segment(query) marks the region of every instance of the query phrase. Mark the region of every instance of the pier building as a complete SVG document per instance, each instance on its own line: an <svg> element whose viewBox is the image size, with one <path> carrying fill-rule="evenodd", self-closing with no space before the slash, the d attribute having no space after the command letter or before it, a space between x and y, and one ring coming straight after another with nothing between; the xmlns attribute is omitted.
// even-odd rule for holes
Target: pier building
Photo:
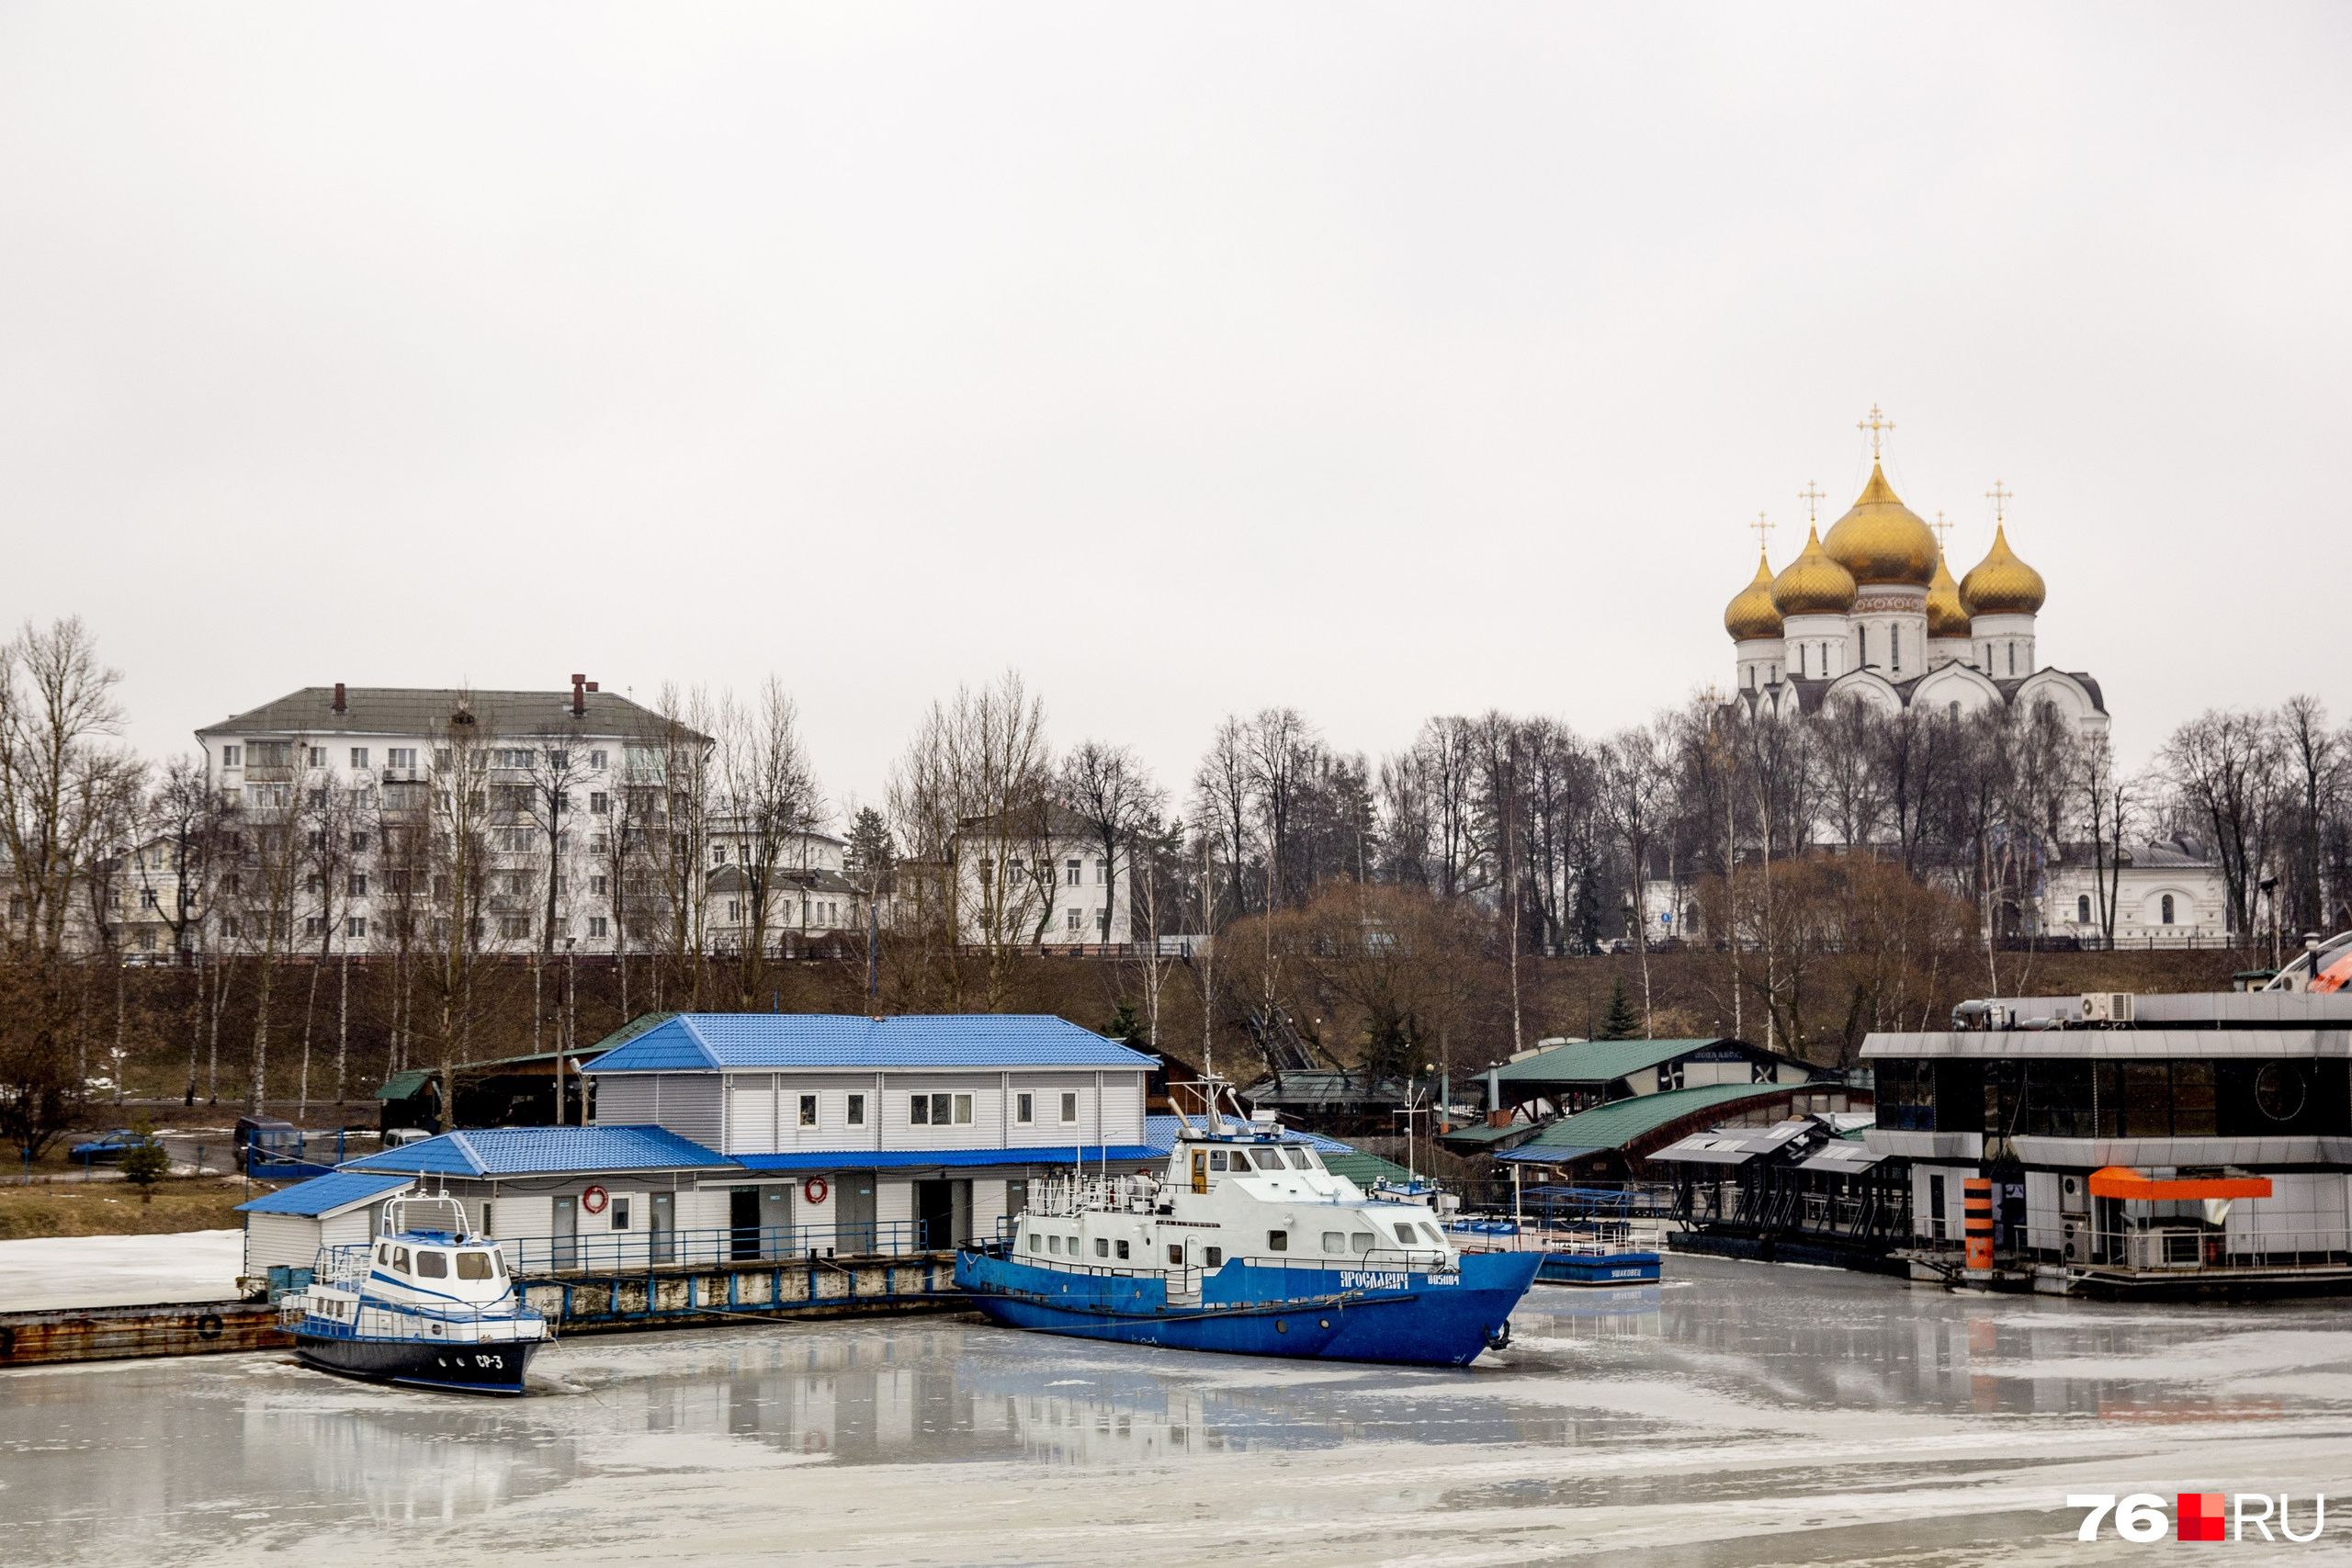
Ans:
<svg viewBox="0 0 2352 1568"><path fill-rule="evenodd" d="M1876 1072L1876 1122L1864 1135L1870 1151L1907 1164L1909 1255L1921 1269L1948 1272L1960 1267L1965 1182L1990 1181L1997 1269L2046 1292L2352 1290L2352 993L2278 989L2245 993L2003 998L1962 1004L1947 1032L1871 1034L1861 1053Z"/></svg>

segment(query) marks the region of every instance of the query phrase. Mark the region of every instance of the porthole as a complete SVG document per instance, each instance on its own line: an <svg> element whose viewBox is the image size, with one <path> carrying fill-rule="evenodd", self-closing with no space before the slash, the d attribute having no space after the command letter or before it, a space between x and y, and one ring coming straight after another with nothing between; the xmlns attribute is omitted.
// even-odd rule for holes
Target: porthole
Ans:
<svg viewBox="0 0 2352 1568"><path fill-rule="evenodd" d="M2257 1108L2269 1119L2278 1122L2290 1121L2303 1110L2307 1096L2307 1087L2302 1070L2294 1064L2275 1061L2263 1065L2255 1079L2255 1098Z"/></svg>
<svg viewBox="0 0 2352 1568"><path fill-rule="evenodd" d="M1330 1321L1328 1318L1319 1320L1319 1326L1324 1329L1329 1329L1330 1326Z"/></svg>
<svg viewBox="0 0 2352 1568"><path fill-rule="evenodd" d="M1278 1319L1275 1325L1278 1333L1287 1333L1287 1325L1285 1321Z"/></svg>

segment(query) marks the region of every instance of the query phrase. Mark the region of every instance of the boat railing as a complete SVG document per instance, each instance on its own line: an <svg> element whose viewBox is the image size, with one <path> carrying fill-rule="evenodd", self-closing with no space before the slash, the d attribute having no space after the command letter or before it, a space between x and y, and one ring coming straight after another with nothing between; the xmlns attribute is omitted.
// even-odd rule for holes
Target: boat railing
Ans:
<svg viewBox="0 0 2352 1568"><path fill-rule="evenodd" d="M618 1269L681 1268L901 1256L952 1248L956 1241L949 1225L918 1221L842 1221L829 1224L640 1229L483 1238L501 1249L514 1273L531 1275Z"/></svg>
<svg viewBox="0 0 2352 1568"><path fill-rule="evenodd" d="M369 1298L342 1304L333 1314L318 1312L301 1296L286 1296L279 1304L280 1321L307 1334L331 1337L414 1337L462 1343L495 1342L543 1337L546 1318L514 1293L484 1303L388 1303Z"/></svg>
<svg viewBox="0 0 2352 1568"><path fill-rule="evenodd" d="M1026 1212L1040 1217L1063 1218L1084 1213L1151 1213L1166 1190L1162 1183L1149 1174L1079 1177L1056 1177L1031 1184Z"/></svg>

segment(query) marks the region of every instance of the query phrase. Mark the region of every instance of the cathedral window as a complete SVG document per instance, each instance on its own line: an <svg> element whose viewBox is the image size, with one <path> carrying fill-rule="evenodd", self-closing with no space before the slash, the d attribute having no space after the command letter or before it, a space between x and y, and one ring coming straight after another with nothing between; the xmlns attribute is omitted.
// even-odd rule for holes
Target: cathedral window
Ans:
<svg viewBox="0 0 2352 1568"><path fill-rule="evenodd" d="M2161 923L2168 926L2174 924L2176 914L2174 895L2165 894L2161 900Z"/></svg>
<svg viewBox="0 0 2352 1568"><path fill-rule="evenodd" d="M2091 902L2088 895L2079 895L2077 901L2077 923L2087 925L2091 919Z"/></svg>

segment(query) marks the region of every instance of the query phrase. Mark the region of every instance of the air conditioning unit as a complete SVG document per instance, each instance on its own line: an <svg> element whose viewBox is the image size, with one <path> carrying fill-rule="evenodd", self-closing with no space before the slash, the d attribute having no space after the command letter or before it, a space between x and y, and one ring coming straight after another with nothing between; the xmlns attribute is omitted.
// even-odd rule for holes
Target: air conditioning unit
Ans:
<svg viewBox="0 0 2352 1568"><path fill-rule="evenodd" d="M2081 998L2080 1015L2084 1023L2131 1024L2133 1021L2133 995L2130 993L2086 993Z"/></svg>
<svg viewBox="0 0 2352 1568"><path fill-rule="evenodd" d="M2135 1269L2194 1269L2202 1266L2203 1233L2191 1228L2138 1230L2129 1235L2127 1250L2129 1266Z"/></svg>
<svg viewBox="0 0 2352 1568"><path fill-rule="evenodd" d="M2064 1262L2072 1264L2088 1264L2092 1259L2092 1232L2086 1222L2075 1219L2062 1221L2062 1258Z"/></svg>
<svg viewBox="0 0 2352 1568"><path fill-rule="evenodd" d="M2087 1215L2090 1208L2090 1197L2087 1176L2077 1173L2060 1175L2060 1212L2068 1215Z"/></svg>

